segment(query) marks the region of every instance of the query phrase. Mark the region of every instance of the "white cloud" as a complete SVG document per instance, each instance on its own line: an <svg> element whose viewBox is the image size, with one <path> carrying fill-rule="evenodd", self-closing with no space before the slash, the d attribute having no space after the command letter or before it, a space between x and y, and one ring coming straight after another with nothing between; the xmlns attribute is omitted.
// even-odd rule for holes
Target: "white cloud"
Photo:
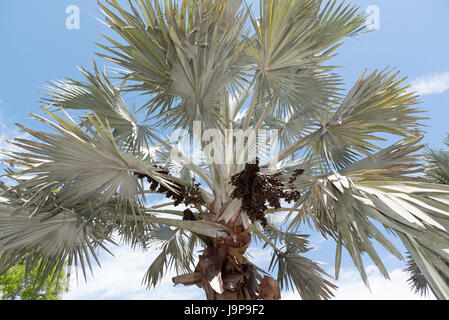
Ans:
<svg viewBox="0 0 449 320"><path fill-rule="evenodd" d="M0 109L0 152L3 152L4 150L13 151L17 151L21 149L7 142L12 140L15 138L28 138L29 136L27 133L21 132L18 129L13 123L11 119L4 117ZM8 185L15 184L14 180L6 177L0 177L0 180ZM5 163L0 160L0 175L4 173L2 167Z"/></svg>
<svg viewBox="0 0 449 320"><path fill-rule="evenodd" d="M114 256L107 254L101 254L100 258L101 268L97 265L93 265L93 274L87 275L87 282L84 280L81 269L78 270L78 282L74 270L70 280L70 290L61 298L64 300L205 300L205 295L203 290L195 286L174 286L171 279L176 275L174 272L168 272L157 287L147 290L142 281L146 271L159 253L156 248L147 251L133 250L128 245L121 245L109 249L113 252ZM259 266L266 268L271 258L271 250L254 247L250 247L247 252L252 256L251 260Z"/></svg>
<svg viewBox="0 0 449 320"><path fill-rule="evenodd" d="M449 72L443 72L441 73L437 73L418 78L411 83L411 90L416 92L421 95L440 94L448 90L449 90Z"/></svg>
<svg viewBox="0 0 449 320"><path fill-rule="evenodd" d="M408 274L399 269L395 269L389 273L390 275L390 280L384 278L375 266L371 265L366 268L367 274L368 274L371 291L366 287L357 271L355 270L342 269L340 279L334 283L339 287L335 294L334 300L412 300L435 299L432 294L424 297L414 293L407 282ZM299 295L292 292L288 292L283 294L283 299L289 300L298 299Z"/></svg>
<svg viewBox="0 0 449 320"><path fill-rule="evenodd" d="M5 122L0 112L0 150L5 149L7 144L6 139L7 141L10 137L10 130L8 130Z"/></svg>
<svg viewBox="0 0 449 320"><path fill-rule="evenodd" d="M5 149L12 149L13 146L7 143L7 140L11 140L16 137L24 138L27 135L19 132L18 128L14 125L12 121L4 116L0 110L0 150Z"/></svg>
<svg viewBox="0 0 449 320"><path fill-rule="evenodd" d="M88 281L85 282L80 270L78 283L75 274L72 275L70 283L70 291L62 296L62 300L167 300L186 299L191 300L200 299L204 299L203 291L199 288L195 286L188 287L180 286L174 287L171 278L176 275L173 273L167 274L162 281L155 289L147 290L145 285L141 283L145 273L157 255L157 250L151 250L145 251L137 250L131 250L130 246L122 245L111 249L115 256L107 255L102 256L101 261L101 267L97 266L93 266L93 275L87 277Z"/></svg>
<svg viewBox="0 0 449 320"><path fill-rule="evenodd" d="M134 250L124 244L112 250L115 256L105 255L101 257L101 267L93 266L93 276L89 275L86 283L80 271L78 284L75 275L72 274L70 291L63 296L63 300L204 300L205 296L202 290L195 286L174 286L171 279L175 274L171 272L165 276L161 283L155 288L149 290L141 283L147 269L158 254L156 249L146 251ZM423 297L414 293L407 282L408 275L400 269L395 269L389 273L391 280L384 279L375 266L371 265L366 268L371 288L371 292L364 284L356 269L342 269L339 280L335 282L339 287L335 294L335 300L407 300L434 299L433 295ZM250 247L249 252L258 266L265 267L271 257L270 250L254 247ZM283 299L288 300L301 299L296 292L282 292Z"/></svg>

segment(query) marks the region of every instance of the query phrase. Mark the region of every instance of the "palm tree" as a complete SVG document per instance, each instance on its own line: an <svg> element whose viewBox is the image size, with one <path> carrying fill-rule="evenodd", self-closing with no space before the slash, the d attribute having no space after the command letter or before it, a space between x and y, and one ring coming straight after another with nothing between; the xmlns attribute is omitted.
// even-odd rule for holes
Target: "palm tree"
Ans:
<svg viewBox="0 0 449 320"><path fill-rule="evenodd" d="M445 184L449 184L449 149L438 150L428 149L426 156L426 161L425 170L424 174L430 179L438 183ZM449 148L449 133L443 143Z"/></svg>
<svg viewBox="0 0 449 320"><path fill-rule="evenodd" d="M112 0L100 5L107 26L115 32L115 37L106 36L98 55L116 66L113 76L95 66L92 72L80 69L85 79L51 82L43 100L46 117L34 114L34 118L51 127L49 131L38 131L19 125L31 138L14 140L17 151L7 152L8 176L17 182L3 191L0 209L0 272L4 272L24 258L31 267L39 264L43 278L67 260L69 265L80 266L84 274L101 247L105 251L116 235L134 247L146 248L159 243L161 251L143 278L149 287L156 286L169 268L177 271L174 284L195 285L204 290L208 299L280 299L280 289L296 289L303 299L329 299L336 288L319 264L303 256L311 247L301 229L306 221L325 238L336 240L335 278L338 278L343 248L349 253L365 284L369 286L361 254L368 255L387 279L388 272L374 245L376 241L399 259L405 258L389 240L385 231L399 237L439 298L449 299L449 288L440 276L449 274L444 262L449 261L449 187L418 176L422 170L420 110L416 106L418 98L392 70L365 72L346 93L335 67L327 64L344 39L364 32L365 17L356 6L335 1L307 0L261 0L257 14L239 0L198 0L168 1L130 0L126 6ZM251 262L247 250L252 242L261 242L273 252L269 270L262 270ZM125 94L140 94L138 110L128 107ZM375 144L387 135L398 138L386 149ZM84 115L70 116L66 110L84 111ZM168 199L162 203L158 200L162 194ZM195 146L193 153L185 151L190 146Z"/></svg>
<svg viewBox="0 0 449 320"><path fill-rule="evenodd" d="M425 176L436 183L449 185L449 150L438 150L428 149L425 156L426 161L424 175ZM409 273L410 277L408 281L415 292L425 296L430 290L437 296L436 290L428 281L424 272L420 268L412 257L408 255L407 263L408 267L404 270ZM447 269L449 265L445 260L438 257L434 258L441 267ZM446 273L439 271L439 274L446 284L449 284L449 279ZM444 144L449 148L449 134L444 141Z"/></svg>

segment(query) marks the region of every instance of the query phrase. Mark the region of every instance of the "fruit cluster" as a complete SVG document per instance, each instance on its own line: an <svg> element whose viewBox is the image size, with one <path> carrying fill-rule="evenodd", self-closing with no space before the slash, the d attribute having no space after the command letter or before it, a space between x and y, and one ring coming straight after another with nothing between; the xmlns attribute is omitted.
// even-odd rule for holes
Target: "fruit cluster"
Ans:
<svg viewBox="0 0 449 320"><path fill-rule="evenodd" d="M203 205L205 202L202 196L199 188L200 184L195 184L194 180L192 185L187 187L175 182L171 182L175 185L171 185L172 190L161 184L157 181L151 177L145 174L137 174L139 179L146 179L150 185L150 190L161 194L165 194L166 198L170 198L174 200L174 206L177 206L183 203L187 206L191 204L196 206L197 205ZM168 171L164 169L160 169L159 173L166 175L170 175Z"/></svg>
<svg viewBox="0 0 449 320"><path fill-rule="evenodd" d="M297 176L305 172L301 169L295 170L287 185L279 179L281 172L271 173L262 173L259 166L259 159L256 159L256 163L246 163L243 171L231 177L231 183L235 188L230 196L233 198L242 199L242 210L245 211L252 222L259 221L264 227L268 224L265 216L265 212L268 208L266 204L276 209L281 208L281 198L288 202L297 201L300 197L300 191L292 191L291 183L295 180Z"/></svg>

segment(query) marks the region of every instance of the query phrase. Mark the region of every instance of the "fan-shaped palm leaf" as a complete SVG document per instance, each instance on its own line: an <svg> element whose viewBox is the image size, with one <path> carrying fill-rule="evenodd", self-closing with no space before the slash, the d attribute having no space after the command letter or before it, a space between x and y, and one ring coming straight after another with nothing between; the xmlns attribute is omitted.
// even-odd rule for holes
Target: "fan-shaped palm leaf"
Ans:
<svg viewBox="0 0 449 320"><path fill-rule="evenodd" d="M320 128L285 148L279 155L280 160L303 148L307 148L310 156L317 156L321 158L325 167L332 167L341 169L355 162L362 156L371 156L373 152L380 148L369 141L386 140L380 135L381 133L405 136L412 136L419 133L419 120L425 118L416 116L420 111L415 107L417 96L413 93L406 92L407 87L400 87L404 80L396 80L397 74L390 75L390 72L379 72L375 71L366 78L364 73L333 112L329 109L329 113L322 113L321 123L315 123Z"/></svg>
<svg viewBox="0 0 449 320"><path fill-rule="evenodd" d="M422 177L421 131L417 97L389 70L362 75L345 95L334 66L326 65L344 38L364 31L364 15L354 6L332 0L261 0L258 18L241 0L193 0L169 1L129 0L126 7L112 0L100 5L107 24L122 40L104 36L109 44L99 46L107 52L99 54L122 69L116 74L121 86L114 86L107 72L81 70L87 81L68 80L51 83L44 101L49 105L58 107L65 117L46 109L52 120L33 116L51 127L51 132L37 131L19 126L33 138L15 140L14 144L22 150L7 152L7 176L16 180L17 185L7 188L1 183L0 228L0 273L24 257L30 266L42 261L42 273L62 267L62 261L91 265L88 256L117 233L124 242L146 249L156 243L161 244L161 252L149 269L143 281L149 286L155 285L172 266L179 273L192 271L196 241L200 238L205 246L193 273L176 276L173 282L203 287L209 299L252 299L279 296L276 281L266 277L258 295L259 269L247 260L246 251L252 239L258 239L274 250L269 272L277 272L277 280L282 288L297 290L304 299L329 299L335 288L319 265L303 256L309 250L307 237L298 231L305 220L323 235L336 240L335 274L338 279L343 248L347 250L366 284L368 280L362 257L366 253L387 279L388 271L373 242L378 242L399 260L404 257L379 227L398 235L437 298L449 299L449 215L449 187L438 183L446 180L445 153L431 153L427 177ZM152 130L127 107L122 96L125 92L142 93L146 100L139 110L147 111ZM268 222L267 217L288 210L289 229ZM78 122L66 114L65 109L87 110L87 115ZM160 205L146 206L154 193L173 199ZM402 138L385 149L375 143L390 135ZM196 144L195 159L181 149L183 139L191 145ZM262 143L260 129L277 131ZM180 138L166 137L176 129L182 129ZM183 203L188 209L169 208Z"/></svg>
<svg viewBox="0 0 449 320"><path fill-rule="evenodd" d="M142 151L149 148L149 140L153 134L150 131L149 126L138 123L137 118L126 105L121 95L120 89L113 86L105 73L100 74L97 66L94 62L94 73L89 72L83 68L80 69L87 82L82 82L69 79L59 82L52 82L48 88L46 93L49 97L42 100L49 105L55 105L64 109L70 109L89 110L95 113L102 119L107 118L109 124L114 130L114 136L129 149Z"/></svg>
<svg viewBox="0 0 449 320"><path fill-rule="evenodd" d="M432 246L432 250L439 255L446 256L445 249L447 245L448 232L449 228L447 212L445 208L447 203L449 188L423 182L386 181L369 179L371 173L367 170L346 176L342 176L338 174L318 179L297 205L300 211L294 218L291 227L297 226L302 219L310 219L313 223L324 235L328 234L344 245L348 251L367 285L368 281L361 258L361 253L366 252L384 275L388 278L386 269L371 243L371 239L375 239L395 256L402 259L402 255L375 226L369 219L377 220L388 229L412 237L420 244L426 246ZM342 250L338 250L336 260L336 275L338 275Z"/></svg>
<svg viewBox="0 0 449 320"><path fill-rule="evenodd" d="M81 266L85 277L86 275L86 265L91 268L90 256L94 258L99 263L95 249L99 246L107 250L104 243L113 241L107 233L101 232L91 220L84 221L80 213L72 210L63 209L55 215L42 214L38 216L31 217L29 212L23 211L15 213L12 207L0 204L0 249L2 253L0 257L0 269L1 275L19 261L25 258L28 273L39 265L38 274L42 285L55 269L58 275L67 260L69 265Z"/></svg>
<svg viewBox="0 0 449 320"><path fill-rule="evenodd" d="M47 112L56 122L35 115L36 118L50 125L58 133L48 133L35 131L19 126L25 131L42 142L25 139L19 139L12 143L26 151L9 153L5 161L14 166L19 166L24 169L8 175L22 182L16 188L24 188L34 195L28 201L39 202L55 190L59 188L59 195L67 207L77 202L100 196L103 203L108 203L117 193L121 199L134 206L142 200L144 191L135 174L145 174L150 176L169 187L166 181L151 162L143 158L127 154L118 148L109 126L99 119L88 116L85 123L86 131L70 118L66 120L47 110Z"/></svg>
<svg viewBox="0 0 449 320"><path fill-rule="evenodd" d="M120 45L111 39L108 39L115 47L100 46L119 58L104 56L110 60L130 70L127 78L138 82L138 87L132 84L131 89L138 89L154 94L154 98L145 106L149 114L155 114L162 124L189 127L195 119L211 124L219 120L220 102L228 93L240 89L241 83L245 81L244 74L239 66L243 48L241 40L244 33L245 15L238 9L241 4L237 1L222 1L218 2L210 0L195 1L185 0L179 5L167 2L163 10L157 1L152 5L143 4L141 12L130 2L133 14L127 12L114 1L110 2L116 11L120 13L121 18L106 7L102 6L108 24L121 35L129 45ZM122 54L116 48L121 49ZM146 22L142 17L146 17Z"/></svg>

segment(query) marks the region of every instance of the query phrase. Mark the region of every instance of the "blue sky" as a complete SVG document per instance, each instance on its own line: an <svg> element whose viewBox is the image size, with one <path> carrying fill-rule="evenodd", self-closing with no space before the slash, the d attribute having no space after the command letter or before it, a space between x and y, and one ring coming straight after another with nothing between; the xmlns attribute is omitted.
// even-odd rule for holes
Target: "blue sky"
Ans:
<svg viewBox="0 0 449 320"><path fill-rule="evenodd" d="M1 0L0 5L0 37L1 41L0 66L0 148L5 145L4 140L18 134L13 125L16 121L36 128L36 123L28 118L29 112L40 113L38 101L47 82L68 77L80 79L80 75L76 67L81 66L91 69L94 57L101 67L104 62L93 54L99 50L93 43L102 41L99 33L108 32L107 28L94 17L102 17L95 1L81 0ZM420 106L430 119L423 122L427 126L424 141L434 148L444 147L442 141L449 129L447 122L449 95L449 44L447 33L449 29L449 0L420 1L416 0L364 0L352 2L360 6L362 11L373 5L379 7L380 29L345 41L333 63L344 67L339 70L349 88L364 70L372 71L390 66L400 71L402 76L408 78L407 83L423 94ZM118 258L114 260L104 256L103 269L96 271L95 278L87 284L75 285L66 297L73 299L113 299L202 298L201 291L197 289L173 288L169 282L163 284L160 293L146 291L140 285L143 274L154 256L147 253L131 253L121 246L117 249ZM374 298L385 297L385 291L398 298L415 298L407 290L406 275L399 272L403 264L390 258L386 252L381 250L392 273L392 282L385 283L374 269L370 273L372 281L372 295L364 287L347 256L343 262L344 277L339 283L343 298ZM309 255L317 260L329 262L328 270L332 270L334 244L322 241L317 234L312 234L312 244L318 248ZM66 7L76 5L80 10L80 28L73 30L66 29ZM267 263L262 249L254 248L262 264Z"/></svg>

